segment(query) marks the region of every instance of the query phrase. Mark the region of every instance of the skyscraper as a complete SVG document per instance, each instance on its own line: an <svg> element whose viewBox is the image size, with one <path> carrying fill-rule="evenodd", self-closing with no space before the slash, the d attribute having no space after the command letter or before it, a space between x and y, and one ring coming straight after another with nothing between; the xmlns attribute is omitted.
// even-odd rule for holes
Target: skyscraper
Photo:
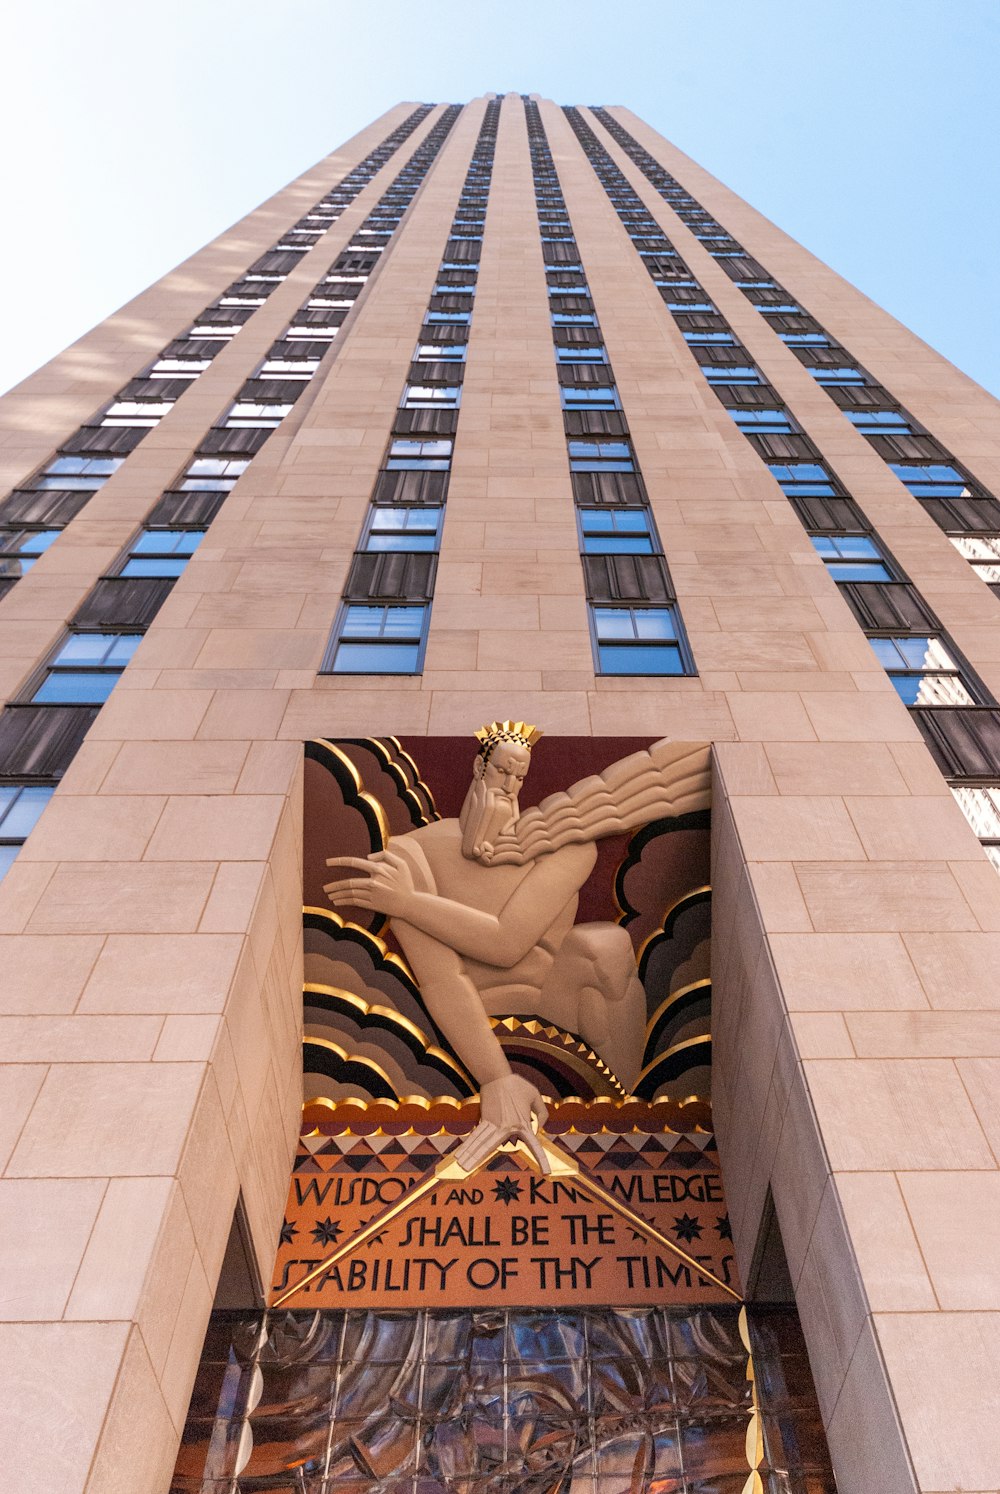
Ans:
<svg viewBox="0 0 1000 1494"><path fill-rule="evenodd" d="M1000 944L1000 425L996 401L624 108L575 108L509 94L460 106L401 103L0 401L3 443L0 766L2 1448L19 1491L364 1490L831 1490L819 1417L841 1494L998 1489L1000 1062L996 960ZM548 1180L522 1151L495 1150L413 1213L406 1200L476 1124L475 1093L494 1080L466 1039L477 1022L498 1063L547 1102L555 1171ZM353 905L324 893L327 857L366 858L404 835L459 823L466 866L428 859L428 882ZM590 864L543 910L565 842L525 851L510 817L469 832L470 765L488 814L506 795L538 831L579 815ZM475 888L538 865L540 922L522 950ZM458 958L469 1001L456 1024L410 929ZM611 817L587 788L547 809L548 796L603 773ZM617 969L626 930L638 962Z"/></svg>

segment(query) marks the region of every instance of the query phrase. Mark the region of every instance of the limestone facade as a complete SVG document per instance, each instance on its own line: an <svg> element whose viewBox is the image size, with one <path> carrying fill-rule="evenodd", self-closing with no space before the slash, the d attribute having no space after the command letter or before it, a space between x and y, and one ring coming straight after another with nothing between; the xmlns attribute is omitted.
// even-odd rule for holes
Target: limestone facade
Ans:
<svg viewBox="0 0 1000 1494"><path fill-rule="evenodd" d="M706 385L556 104L539 103L698 669L694 678L595 677L522 105L512 94L503 106L425 670L408 678L318 675L486 101L468 103L317 380L245 472L153 624L0 888L0 1406L0 1443L24 1493L148 1494L167 1486L238 1195L262 1279L268 1279L300 1115L302 739L314 736L463 733L496 716L535 720L553 734L669 737L714 743L714 1007L717 1124L741 1267L748 1277L768 1190L775 1200L842 1494L1000 1492L1000 994L1000 881L786 498ZM0 605L0 686L13 699L89 591L437 117L438 108ZM3 481L14 486L413 107L401 104L0 401ZM589 122L808 433L842 476L986 684L1000 694L998 602L591 115ZM936 434L986 481L1000 482L1000 413L985 392L624 109L611 111Z"/></svg>

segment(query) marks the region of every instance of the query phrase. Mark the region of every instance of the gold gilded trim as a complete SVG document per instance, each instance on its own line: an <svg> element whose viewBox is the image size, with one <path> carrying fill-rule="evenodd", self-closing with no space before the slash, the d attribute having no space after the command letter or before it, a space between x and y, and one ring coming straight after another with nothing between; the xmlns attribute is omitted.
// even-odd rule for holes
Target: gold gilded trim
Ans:
<svg viewBox="0 0 1000 1494"><path fill-rule="evenodd" d="M500 1143L474 1169L467 1169L458 1162L453 1152L442 1157L434 1169L398 1200L380 1212L300 1279L273 1300L272 1307L279 1307L361 1245L383 1230L421 1198L432 1192L444 1182L464 1182L485 1168L501 1152L520 1154L534 1171L540 1170L538 1161L523 1141ZM711 1282L729 1297L742 1304L741 1295L626 1204L581 1170L578 1160L566 1152L542 1132L536 1137L547 1159L550 1177L572 1178L577 1187L618 1214L641 1237L653 1240L670 1251L700 1277Z"/></svg>
<svg viewBox="0 0 1000 1494"><path fill-rule="evenodd" d="M711 1040L709 1035L704 1034L682 1040L660 1053L643 1068L636 1082L639 1083L668 1058L675 1054L697 1045L710 1044Z"/></svg>
<svg viewBox="0 0 1000 1494"><path fill-rule="evenodd" d="M666 997L657 1008L647 1022L646 1029L647 1038L661 1018L673 1004L692 991L699 989L710 989L712 984L710 977L705 977L679 988Z"/></svg>
<svg viewBox="0 0 1000 1494"><path fill-rule="evenodd" d="M305 1035L303 1039L303 1048L313 1046L323 1048L334 1053L342 1061L356 1064L373 1072L386 1084L392 1093L396 1093L394 1084L384 1069L372 1059L362 1057L350 1053L338 1044L329 1039L322 1038L317 1036Z"/></svg>
<svg viewBox="0 0 1000 1494"><path fill-rule="evenodd" d="M355 993L327 984L316 982L306 982L303 986L303 991L334 995L356 1009L364 1016L370 1015L378 1017L408 1033L419 1043L424 1052L449 1068L464 1081L474 1086L471 1078L454 1057L433 1043L429 1036L407 1017L390 1007L367 1002Z"/></svg>
<svg viewBox="0 0 1000 1494"><path fill-rule="evenodd" d="M362 777L348 756L331 739L312 739L316 744L325 747L347 771L355 787L357 797L370 807L377 821L381 838L381 846L372 849L384 848L389 842L391 831L381 802L365 788Z"/></svg>

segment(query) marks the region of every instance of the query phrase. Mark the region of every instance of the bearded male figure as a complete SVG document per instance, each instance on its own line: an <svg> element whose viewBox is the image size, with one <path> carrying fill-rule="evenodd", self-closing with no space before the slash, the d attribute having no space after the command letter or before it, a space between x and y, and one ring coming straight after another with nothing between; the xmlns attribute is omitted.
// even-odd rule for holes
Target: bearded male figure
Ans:
<svg viewBox="0 0 1000 1494"><path fill-rule="evenodd" d="M644 1038L645 999L628 933L612 922L575 925L579 893L597 861L594 840L708 804L707 749L663 741L519 815L518 799L540 731L522 722L502 721L480 729L471 785L458 819L440 820L393 838L390 847L367 858L333 858L327 863L363 872L325 887L333 905L369 908L388 915L431 1014L481 1088L481 1123L454 1155L470 1172L502 1141L518 1137L530 1147L544 1172L549 1167L531 1121L543 1126L547 1113L539 1091L511 1070L488 1016L517 1013L537 1016L584 1038L628 1088L637 1078Z"/></svg>

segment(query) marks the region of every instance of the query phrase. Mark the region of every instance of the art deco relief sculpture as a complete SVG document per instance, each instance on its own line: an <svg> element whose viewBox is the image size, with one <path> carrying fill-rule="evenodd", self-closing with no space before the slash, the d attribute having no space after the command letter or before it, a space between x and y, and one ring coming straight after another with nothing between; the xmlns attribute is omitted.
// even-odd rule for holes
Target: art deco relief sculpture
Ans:
<svg viewBox="0 0 1000 1494"><path fill-rule="evenodd" d="M470 785L459 818L439 820L394 838L387 848L366 858L334 857L327 863L356 873L325 886L333 905L361 907L387 914L433 1017L481 1088L481 1122L454 1155L469 1172L477 1168L504 1140L521 1139L545 1172L549 1162L534 1133L547 1117L542 1095L525 1079L513 1073L488 1019L492 1014L529 1013L582 1036L628 1087L638 1075L645 1020L645 1001L628 932L614 923L575 924L579 893L597 862L596 840L709 806L708 748L662 740L520 813L518 803L539 729L505 719L480 729Z"/></svg>

